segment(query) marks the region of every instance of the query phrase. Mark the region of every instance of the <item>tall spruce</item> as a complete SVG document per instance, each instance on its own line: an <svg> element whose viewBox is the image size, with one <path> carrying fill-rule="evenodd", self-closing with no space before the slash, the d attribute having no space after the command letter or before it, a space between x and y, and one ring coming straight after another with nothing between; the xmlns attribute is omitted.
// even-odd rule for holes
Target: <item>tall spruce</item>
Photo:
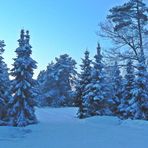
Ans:
<svg viewBox="0 0 148 148"><path fill-rule="evenodd" d="M130 103L131 101L134 97L133 92L135 88L135 76L133 64L132 60L129 59L126 66L126 71L125 80L123 88L124 89L123 92L123 96L121 102L121 104L119 106L120 117L124 119L133 118L133 116L131 110L131 105Z"/></svg>
<svg viewBox="0 0 148 148"><path fill-rule="evenodd" d="M16 50L17 57L14 60L13 68L11 74L14 78L14 79L12 82L12 92L13 97L9 102L9 108L8 113L10 118L9 120L9 124L13 126L24 126L35 123L37 122L34 111L34 103L33 99L34 95L34 91L33 89L35 82L32 77L33 77L33 70L37 68L36 63L31 57L32 52L31 48L32 48L29 42L30 38L29 31L28 32L27 30L25 35L24 30L21 30L20 39L18 40L19 44L19 46Z"/></svg>
<svg viewBox="0 0 148 148"><path fill-rule="evenodd" d="M3 60L2 54L4 53L4 48L5 46L4 41L0 41L0 125L4 125L6 124L7 114L7 108L8 110L7 105L8 101L11 99L11 95L10 90L11 83L9 79L8 69L7 66Z"/></svg>
<svg viewBox="0 0 148 148"><path fill-rule="evenodd" d="M131 101L130 103L132 115L133 115L133 119L141 119L148 120L148 97L147 80L147 76L148 76L146 68L145 59L144 55L142 52L141 55L139 58L139 62L137 66L137 71L136 75L135 88L133 92L134 96L134 97Z"/></svg>
<svg viewBox="0 0 148 148"><path fill-rule="evenodd" d="M87 116L100 115L105 115L106 113L106 97L105 86L106 88L105 81L105 77L103 69L104 66L102 62L101 48L99 43L98 42L97 52L98 53L94 56L95 60L93 63L93 66L91 74L91 81L86 87L86 92L87 92L84 97L86 109L87 109Z"/></svg>
<svg viewBox="0 0 148 148"><path fill-rule="evenodd" d="M86 109L84 104L85 100L85 98L84 98L87 93L86 88L87 85L90 84L91 80L91 61L89 57L89 51L86 50L84 54L85 54L84 60L83 58L82 60L82 64L80 65L81 67L81 73L80 73L78 81L76 87L76 102L78 103L76 103L79 108L78 113L77 113L79 118L85 118L87 115L87 109Z"/></svg>

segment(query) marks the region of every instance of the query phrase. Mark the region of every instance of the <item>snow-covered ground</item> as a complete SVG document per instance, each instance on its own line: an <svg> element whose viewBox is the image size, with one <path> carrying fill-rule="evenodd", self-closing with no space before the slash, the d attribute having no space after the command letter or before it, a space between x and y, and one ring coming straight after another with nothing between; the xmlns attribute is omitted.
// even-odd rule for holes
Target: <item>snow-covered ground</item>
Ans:
<svg viewBox="0 0 148 148"><path fill-rule="evenodd" d="M129 120L125 121L122 121L114 117L93 117L88 119L78 120L75 116L77 109L75 108L47 108L43 109L36 109L36 113L39 123L35 125L31 125L24 128L10 127L0 127L0 148L148 148L148 122L144 121L133 121Z"/></svg>

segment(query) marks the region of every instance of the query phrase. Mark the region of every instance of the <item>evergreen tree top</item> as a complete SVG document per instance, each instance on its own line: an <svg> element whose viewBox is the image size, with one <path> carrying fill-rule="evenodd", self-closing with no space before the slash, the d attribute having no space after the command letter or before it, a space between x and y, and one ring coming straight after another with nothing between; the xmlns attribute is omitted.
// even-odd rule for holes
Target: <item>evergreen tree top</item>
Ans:
<svg viewBox="0 0 148 148"><path fill-rule="evenodd" d="M4 47L6 46L3 40L0 40L0 53L1 55L4 51Z"/></svg>
<svg viewBox="0 0 148 148"><path fill-rule="evenodd" d="M32 47L29 42L30 40L30 38L29 31L27 30L25 35L25 31L22 29L20 33L20 39L17 41L19 42L19 46L16 50L15 52L17 52L17 54L22 56L29 55L32 53L31 49Z"/></svg>
<svg viewBox="0 0 148 148"><path fill-rule="evenodd" d="M97 53L94 57L96 61L96 63L101 63L102 57L101 52L101 48L100 43L98 43L97 48Z"/></svg>
<svg viewBox="0 0 148 148"><path fill-rule="evenodd" d="M25 36L23 28L20 33L20 39L18 40L20 48L21 47L25 45Z"/></svg>
<svg viewBox="0 0 148 148"><path fill-rule="evenodd" d="M89 54L90 54L88 50L86 48L86 51L84 53L85 56L83 60L83 57L82 60L83 64L81 65L80 65L82 70L85 70L83 69L88 70L86 69L90 70L91 65L90 67L91 61L89 58Z"/></svg>
<svg viewBox="0 0 148 148"><path fill-rule="evenodd" d="M99 42L98 41L97 48L97 53L99 56L101 49L101 47Z"/></svg>
<svg viewBox="0 0 148 148"><path fill-rule="evenodd" d="M88 50L86 49L85 53L84 51L85 57L89 57L89 53L90 54Z"/></svg>
<svg viewBox="0 0 148 148"><path fill-rule="evenodd" d="M27 29L26 34L26 43L29 44L30 38L29 31Z"/></svg>

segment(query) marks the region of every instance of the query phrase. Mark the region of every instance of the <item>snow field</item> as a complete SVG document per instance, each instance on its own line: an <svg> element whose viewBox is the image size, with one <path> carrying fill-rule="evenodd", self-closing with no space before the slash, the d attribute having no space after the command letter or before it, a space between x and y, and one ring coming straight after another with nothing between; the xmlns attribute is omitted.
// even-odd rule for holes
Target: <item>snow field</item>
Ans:
<svg viewBox="0 0 148 148"><path fill-rule="evenodd" d="M28 126L23 128L15 127L0 127L0 144L1 144L0 148L147 148L148 146L147 140L148 134L148 121L140 121L136 120L134 121L130 120L122 121L115 117L108 117L104 116L100 117L94 117L86 119L79 120L76 116L77 108L43 108L41 109L37 108L36 113L39 123L37 124Z"/></svg>

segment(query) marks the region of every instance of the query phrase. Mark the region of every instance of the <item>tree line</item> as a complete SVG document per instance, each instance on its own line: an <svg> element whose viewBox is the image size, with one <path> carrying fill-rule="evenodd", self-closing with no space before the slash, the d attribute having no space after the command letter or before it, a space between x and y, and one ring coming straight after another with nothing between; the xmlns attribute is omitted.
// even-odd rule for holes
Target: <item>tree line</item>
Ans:
<svg viewBox="0 0 148 148"><path fill-rule="evenodd" d="M147 39L148 31L147 27L148 19L148 9L143 0L129 0L128 2L122 5L111 8L105 22L99 24L100 31L99 31L98 35L113 42L113 48L106 50L108 51L102 52L99 42L96 49L96 54L93 59L90 59L90 53L87 49L82 60L80 73L76 68L76 61L67 54L61 55L55 58L55 61L50 63L45 70L41 71L36 81L32 78L34 73L33 71L37 68L37 62L31 58L32 50L30 43L30 38L29 31L21 30L18 47L15 51L17 56L14 59L13 67L9 74L7 66L3 59L2 55L5 50L5 45L4 41L0 41L0 125L23 126L29 125L37 122L34 111L34 106L41 106L39 107L48 106L56 107L77 106L79 109L77 115L80 119L92 116L101 115L108 115L117 116L122 119L139 119L148 120L148 88L147 55L146 51L147 47ZM13 76L11 81L8 76Z"/></svg>
<svg viewBox="0 0 148 148"><path fill-rule="evenodd" d="M147 45L147 38L148 32L147 28L148 16L148 9L145 3L141 0L131 0L126 3L120 6L115 6L109 10L109 14L106 18L106 21L99 24L100 31L99 31L98 35L102 37L112 41L114 46L103 53L99 43L98 44L97 50L93 60L90 59L88 50L84 53L84 57L80 66L81 68L81 72L76 72L75 66L76 62L71 62L73 61L67 54L63 55L56 59L56 63L49 64L46 70L41 72L38 78L39 86L38 88L42 88L40 97L39 101L42 105L57 106L79 106L78 117L83 118L92 116L97 115L114 115L119 117L123 119L148 119L148 88L147 57L146 53ZM75 82L70 83L71 79Z"/></svg>

